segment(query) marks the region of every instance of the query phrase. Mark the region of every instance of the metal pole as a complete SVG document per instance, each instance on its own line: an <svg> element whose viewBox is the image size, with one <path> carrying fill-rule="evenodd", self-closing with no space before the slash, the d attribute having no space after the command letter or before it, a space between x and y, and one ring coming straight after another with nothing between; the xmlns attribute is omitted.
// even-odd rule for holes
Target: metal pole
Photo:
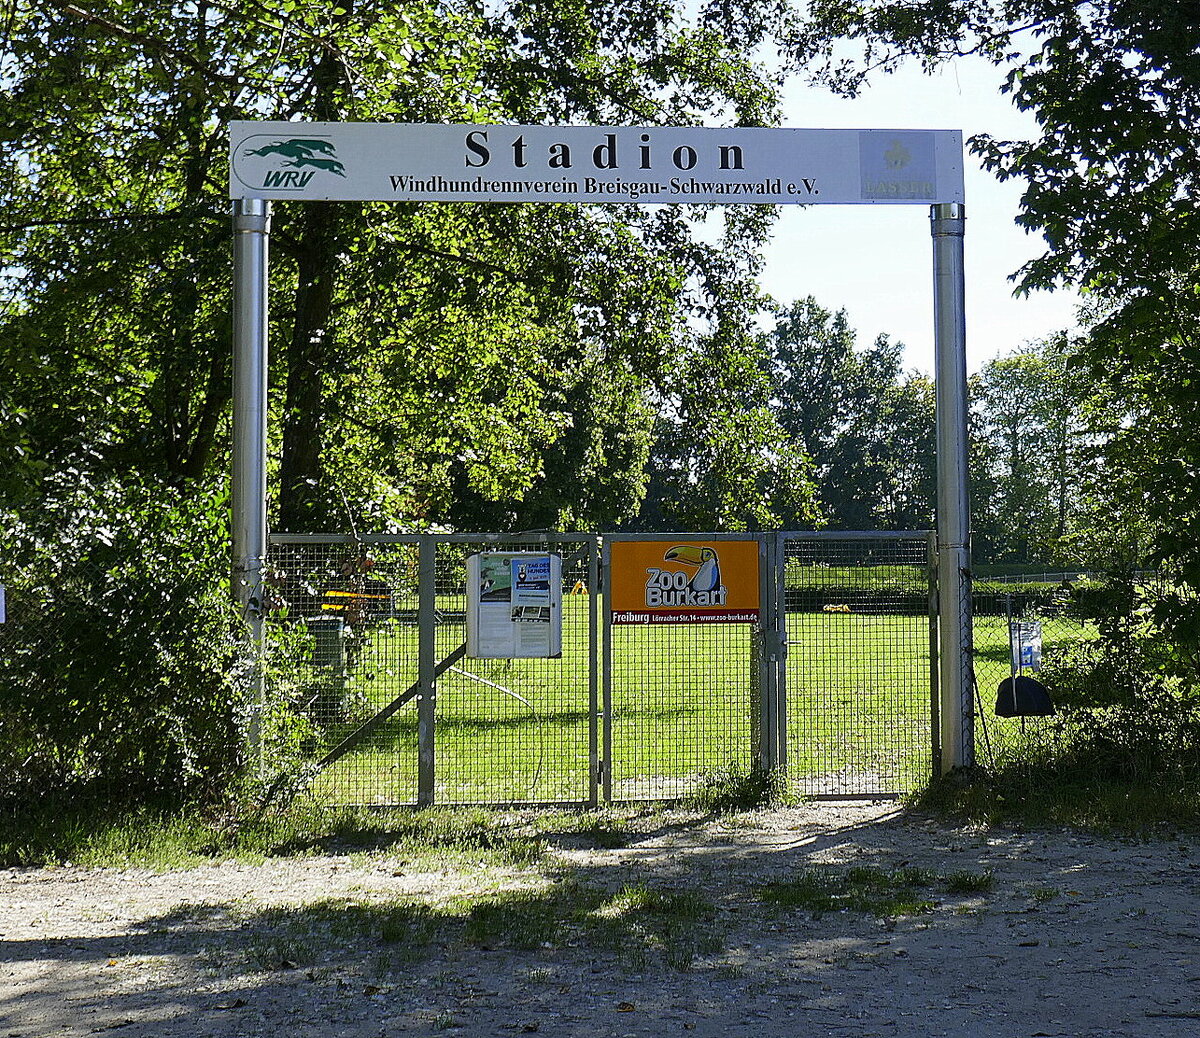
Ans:
<svg viewBox="0 0 1200 1038"><path fill-rule="evenodd" d="M270 230L270 202L258 199L237 199L233 204L234 246L233 327L233 451L231 477L232 521L232 586L246 620L256 661L248 739L251 762L261 772L262 758L261 718L264 700L262 667L256 664L262 648L263 565L266 553L266 494L268 245Z"/></svg>
<svg viewBox="0 0 1200 1038"><path fill-rule="evenodd" d="M964 207L959 202L933 205L930 212L934 268L938 502L937 509L941 718L941 772L974 765L974 709L972 691L972 650L968 480L968 425L965 338Z"/></svg>
<svg viewBox="0 0 1200 1038"><path fill-rule="evenodd" d="M613 705L613 635L611 603L612 572L611 567L611 542L608 537L602 537L601 579L603 596L600 606L602 612L601 723L601 750L600 773L601 794L604 804L612 803L613 743L612 721Z"/></svg>
<svg viewBox="0 0 1200 1038"><path fill-rule="evenodd" d="M786 594L787 538L784 533L779 533L776 539L775 562L775 592L777 635L776 647L777 657L775 668L776 680L777 766L786 774L788 766L787 666L788 642L787 604Z"/></svg>
<svg viewBox="0 0 1200 1038"><path fill-rule="evenodd" d="M437 543L432 535L422 535L419 542L418 581L418 642L420 693L418 700L418 780L417 803L420 808L434 805L436 795L436 751L435 747L437 659L436 573Z"/></svg>
<svg viewBox="0 0 1200 1038"><path fill-rule="evenodd" d="M759 766L765 770L773 769L777 763L777 724L774 671L777 654L775 647L777 631L773 598L774 582L774 538L764 534L757 536L760 568L760 615L758 624L752 629L751 644L757 647L757 666L752 676L759 700L759 738L756 750Z"/></svg>
<svg viewBox="0 0 1200 1038"><path fill-rule="evenodd" d="M589 767L588 802L590 807L597 807L599 803L599 789L600 745L599 741L600 681L600 587L599 538L590 538L588 545L587 606L589 641Z"/></svg>

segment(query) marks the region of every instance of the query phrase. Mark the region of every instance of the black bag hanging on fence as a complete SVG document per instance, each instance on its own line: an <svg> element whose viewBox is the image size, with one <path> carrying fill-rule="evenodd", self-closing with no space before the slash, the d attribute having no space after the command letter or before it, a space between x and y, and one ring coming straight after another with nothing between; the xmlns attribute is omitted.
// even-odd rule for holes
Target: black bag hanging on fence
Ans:
<svg viewBox="0 0 1200 1038"><path fill-rule="evenodd" d="M1035 679L1021 675L1003 679L998 686L995 713L998 717L1037 716L1046 716L1055 715L1056 711L1045 686Z"/></svg>

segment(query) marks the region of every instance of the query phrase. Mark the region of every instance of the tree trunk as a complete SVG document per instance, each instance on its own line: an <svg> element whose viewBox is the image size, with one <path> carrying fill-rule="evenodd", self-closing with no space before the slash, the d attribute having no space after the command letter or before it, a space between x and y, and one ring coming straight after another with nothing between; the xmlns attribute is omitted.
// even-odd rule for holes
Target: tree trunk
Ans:
<svg viewBox="0 0 1200 1038"><path fill-rule="evenodd" d="M333 339L330 324L336 265L336 231L338 220L334 206L307 202L300 217L301 236L297 251L297 284L294 322L286 357L287 371L280 480L280 530L291 532L311 532L327 522L320 489L322 480L325 415L324 380Z"/></svg>

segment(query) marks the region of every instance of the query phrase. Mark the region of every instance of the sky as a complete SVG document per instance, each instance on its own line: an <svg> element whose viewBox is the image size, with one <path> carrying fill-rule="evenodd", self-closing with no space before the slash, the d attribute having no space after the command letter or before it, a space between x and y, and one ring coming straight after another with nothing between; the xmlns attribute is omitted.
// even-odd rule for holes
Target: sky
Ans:
<svg viewBox="0 0 1200 1038"><path fill-rule="evenodd" d="M928 207L916 205L836 206L781 207L762 280L765 289L784 303L811 294L826 309L845 309L863 347L883 332L905 344L907 367L933 372L932 258ZM1028 234L1014 223L1023 186L1013 180L1002 185L969 154L965 156L966 343L968 370L975 371L991 359L1051 333L1073 327L1078 297L1072 292L1040 293L1014 298L1010 274L1043 251L1040 236ZM782 125L808 128L961 129L965 139L982 132L1004 140L1032 137L1037 124L998 92L1003 72L981 60L961 60L930 76L913 67L879 79L858 98L849 101L797 82L785 92Z"/></svg>

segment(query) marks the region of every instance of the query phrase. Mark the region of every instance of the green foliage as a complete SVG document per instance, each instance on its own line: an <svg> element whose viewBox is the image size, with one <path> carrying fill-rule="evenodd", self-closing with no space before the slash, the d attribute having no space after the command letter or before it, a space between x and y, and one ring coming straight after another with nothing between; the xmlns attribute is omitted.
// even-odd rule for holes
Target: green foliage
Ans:
<svg viewBox="0 0 1200 1038"><path fill-rule="evenodd" d="M1105 438L1103 478L1088 488L1092 516L1085 538L1126 555L1122 561L1166 563L1192 588L1200 587L1200 553L1194 531L1200 522L1200 393L1200 297L1195 229L1200 222L1200 172L1194 160L1200 80L1195 59L1200 29L1191 6L1154 0L1113 0L1090 4L1058 3L1053 0L974 0L948 5L938 0L868 0L854 5L824 0L812 4L793 38L794 56L813 76L849 94L862 89L871 70L888 70L910 57L930 66L964 53L982 54L1001 70L998 86L1039 123L1039 133L1030 140L1006 141L980 135L969 145L1001 179L1019 179L1024 185L1019 223L1043 236L1047 251L1018 272L1022 291L1070 283L1090 296L1087 338L1072 344L1068 363L1097 385L1105 412L1093 415L1093 434ZM1199 626L1195 607L1182 609L1192 630Z"/></svg>
<svg viewBox="0 0 1200 1038"><path fill-rule="evenodd" d="M650 488L638 525L654 529L744 530L779 527L782 513L802 517L807 526L817 517L809 458L788 436L771 395L771 385L760 369L761 340L745 328L725 329L699 342L697 350L686 359L672 399L655 425Z"/></svg>
<svg viewBox="0 0 1200 1038"><path fill-rule="evenodd" d="M1200 828L1200 657L1192 648L1194 634L1172 626L1193 608L1187 587L1156 577L1127 575L1077 583L1072 587L1071 610L1096 629L1096 637L1064 642L1046 654L1038 679L1047 686L1058 711L1055 717L1030 722L1035 725L1019 743L1020 753L980 759L988 770L938 781L917 799L920 805L975 821L1040 825L1067 825L1135 833L1161 826Z"/></svg>
<svg viewBox="0 0 1200 1038"><path fill-rule="evenodd" d="M225 534L220 497L211 492L185 499L164 485L125 486L77 472L48 484L36 515L26 519L6 515L0 581L8 586L9 622L0 628L0 797L30 796L83 787L101 787L118 801L208 795L230 781L241 753L241 710L247 669L227 591L227 576L217 564Z"/></svg>
<svg viewBox="0 0 1200 1038"><path fill-rule="evenodd" d="M1200 783L1200 655L1189 648L1187 635L1164 630L1174 617L1180 590L1161 580L1112 577L1088 596L1100 637L1054 659L1041 676L1063 709L1062 742L1055 766L1105 780L1192 786Z"/></svg>
<svg viewBox="0 0 1200 1038"><path fill-rule="evenodd" d="M843 310L833 315L809 296L777 316L775 327L767 338L761 364L769 385L771 405L793 451L810 458L813 477L820 491L817 508L823 520L836 529L923 529L932 526L934 495L934 435L932 383L919 376L902 374L900 363L901 345L882 336L867 349L855 349L855 335ZM799 512L787 499L777 501L784 528L808 528L812 523L814 507Z"/></svg>
<svg viewBox="0 0 1200 1038"><path fill-rule="evenodd" d="M973 546L978 556L997 562L1013 559L1028 563L1079 559L1081 550L1090 562L1109 558L1091 532L1099 518L1089 510L1089 494L1102 476L1095 459L1101 441L1095 431L1099 402L1094 384L1070 359L1072 348L1065 336L1056 336L988 362L972 382L972 474Z"/></svg>
<svg viewBox="0 0 1200 1038"><path fill-rule="evenodd" d="M133 471L183 487L224 467L229 405L229 240L224 161L228 121L239 118L454 123L762 123L774 117L774 91L746 57L779 27L779 11L745 3L711 4L687 19L674 6L640 0L479 5L448 0L329 5L238 2L217 9L113 3L101 17L81 8L18 4L7 17L5 150L0 158L0 299L0 448L19 459L0 476L0 494L33 498L41 471L62 471L72 450L87 449L110 471ZM301 530L342 526L348 508L363 529L435 523L482 527L612 524L633 513L642 495L657 404L679 390L681 362L727 300L752 296L753 247L767 233L770 211L707 218L722 225L704 245L677 208L445 204L277 206L274 216L271 313L273 473L279 527Z"/></svg>

